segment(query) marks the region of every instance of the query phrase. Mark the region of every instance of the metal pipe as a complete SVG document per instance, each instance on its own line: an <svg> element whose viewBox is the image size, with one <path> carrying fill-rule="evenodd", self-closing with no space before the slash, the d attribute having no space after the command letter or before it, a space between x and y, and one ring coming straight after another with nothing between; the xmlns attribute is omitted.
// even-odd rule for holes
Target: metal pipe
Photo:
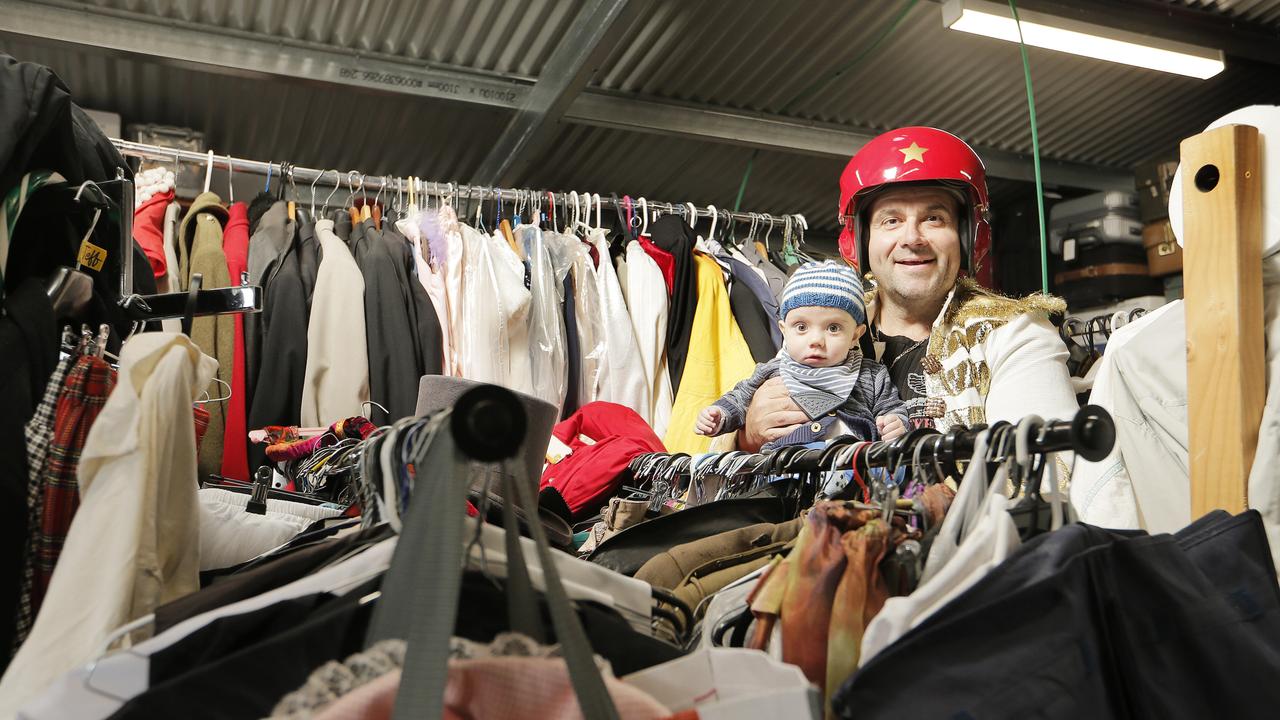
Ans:
<svg viewBox="0 0 1280 720"><path fill-rule="evenodd" d="M529 189L501 188L422 181L417 191L435 197L448 195L479 200L492 200L496 197L505 202L516 202L526 199L531 192L544 199L546 191ZM205 166L209 161L207 153L165 147L112 138L112 142L122 155L156 161L179 161ZM213 166L265 176L269 172L283 177L283 171L280 164L214 154ZM333 184L341 190L343 173L337 183L333 182L334 169L327 170L290 166L293 178L299 183L310 183L314 181L321 185ZM365 190L375 192L382 189L392 192L408 190L404 177L392 177L389 181L382 176L367 175ZM721 221L731 219L746 222L767 220L770 216L764 213L732 212L722 210L717 212ZM649 209L671 214L686 215L687 204L646 201ZM774 221L781 223L786 218L804 217L798 214L788 215L771 214ZM616 208L622 204L621 199L615 204L611 198L602 195L601 200ZM711 217L703 208L695 208L700 217ZM567 192L554 192L558 196L568 196ZM638 209L633 198L633 209Z"/></svg>

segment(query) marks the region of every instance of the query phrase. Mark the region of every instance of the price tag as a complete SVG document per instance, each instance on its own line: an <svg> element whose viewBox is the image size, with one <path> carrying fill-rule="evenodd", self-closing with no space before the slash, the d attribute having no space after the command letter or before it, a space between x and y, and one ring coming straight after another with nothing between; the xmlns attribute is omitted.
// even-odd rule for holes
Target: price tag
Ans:
<svg viewBox="0 0 1280 720"><path fill-rule="evenodd" d="M1066 262L1070 262L1076 259L1076 249L1077 241L1073 238L1068 238L1063 243L1063 260Z"/></svg>
<svg viewBox="0 0 1280 720"><path fill-rule="evenodd" d="M78 255L77 261L80 266L96 271L100 271L105 263L108 254L105 249L94 244L87 239L82 242Z"/></svg>

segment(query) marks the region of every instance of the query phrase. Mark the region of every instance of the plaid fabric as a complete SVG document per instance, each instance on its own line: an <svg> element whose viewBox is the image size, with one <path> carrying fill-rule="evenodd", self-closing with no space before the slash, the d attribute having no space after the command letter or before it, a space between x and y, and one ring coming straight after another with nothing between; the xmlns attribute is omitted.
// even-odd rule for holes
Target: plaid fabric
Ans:
<svg viewBox="0 0 1280 720"><path fill-rule="evenodd" d="M31 596L35 574L34 566L35 558L36 530L40 525L43 506L43 485L44 471L52 434L57 400L64 386L64 380L75 358L68 356L58 363L46 386L45 392L33 416L26 424L24 430L26 441L29 476L27 498L28 520L27 542L24 549L22 570L19 579L19 590L13 651L20 647L29 633L34 620L35 613L31 603Z"/></svg>
<svg viewBox="0 0 1280 720"><path fill-rule="evenodd" d="M36 546L35 581L32 594L33 614L38 612L80 500L77 473L79 458L89 431L116 383L117 371L99 357L81 356L69 372L64 390L58 400L45 478L43 510Z"/></svg>

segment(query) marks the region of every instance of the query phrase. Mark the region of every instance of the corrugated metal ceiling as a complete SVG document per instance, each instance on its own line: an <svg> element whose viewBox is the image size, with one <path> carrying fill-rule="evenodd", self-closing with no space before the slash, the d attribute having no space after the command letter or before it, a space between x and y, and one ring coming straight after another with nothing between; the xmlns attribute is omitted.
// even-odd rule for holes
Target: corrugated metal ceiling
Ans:
<svg viewBox="0 0 1280 720"><path fill-rule="evenodd" d="M1280 0L1165 0L1171 4L1180 5L1222 14L1232 18L1263 25L1280 26Z"/></svg>
<svg viewBox="0 0 1280 720"><path fill-rule="evenodd" d="M840 124L865 132L909 124L932 124L950 129L976 145L1026 153L1031 149L1025 95L1017 46L944 30L938 3L918 1L892 36L848 71L792 103L794 97L862 53L907 0L850 3L844 0L697 2L658 0L610 52L592 85L611 91ZM86 49L3 39L0 47L18 57L48 64L68 82L81 105L119 112L127 122L175 124L202 130L218 152L377 173L416 174L438 180L466 180L511 116L503 110L273 79L234 78ZM112 12L226 32L522 77L537 77L583 0L399 0L355 2L336 0L94 0L91 4ZM1273 68L1232 60L1226 73L1204 82L1031 49L1042 149L1047 157L1123 168L1176 148L1177 142L1229 110L1248 103L1280 101ZM731 206L752 151L734 145L567 125L550 151L522 181L535 187L576 188ZM759 153L743 202L744 209L805 213L816 227L831 228L840 160L768 151ZM1253 23L1280 23L1280 0L1168 0ZM993 182L997 207L1003 191L1016 196L1014 182Z"/></svg>

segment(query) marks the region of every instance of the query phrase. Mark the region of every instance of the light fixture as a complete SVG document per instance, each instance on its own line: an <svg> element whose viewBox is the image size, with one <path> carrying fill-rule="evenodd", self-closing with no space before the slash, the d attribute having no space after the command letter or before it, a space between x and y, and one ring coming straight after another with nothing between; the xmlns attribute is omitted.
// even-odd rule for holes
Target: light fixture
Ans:
<svg viewBox="0 0 1280 720"><path fill-rule="evenodd" d="M1225 68L1222 51L1187 44L1029 11L1019 10L1023 40L1027 45L1202 79L1206 79L1220 73ZM943 6L944 25L952 29L1017 43L1019 39L1018 29L1008 5L978 0L947 0Z"/></svg>

